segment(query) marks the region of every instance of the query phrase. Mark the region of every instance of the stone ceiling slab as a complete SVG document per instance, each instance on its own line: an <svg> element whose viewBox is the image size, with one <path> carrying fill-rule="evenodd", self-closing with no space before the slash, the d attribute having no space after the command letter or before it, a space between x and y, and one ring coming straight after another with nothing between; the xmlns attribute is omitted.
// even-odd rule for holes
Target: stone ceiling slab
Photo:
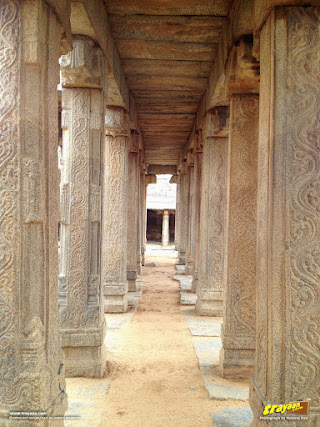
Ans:
<svg viewBox="0 0 320 427"><path fill-rule="evenodd" d="M137 113L144 141L146 162L157 164L172 164L173 158L177 161L194 125L195 115L207 87L209 75L215 59L220 35L225 25L225 21L231 1L222 0L105 0L107 7L112 35L119 53L129 88L136 102Z"/></svg>

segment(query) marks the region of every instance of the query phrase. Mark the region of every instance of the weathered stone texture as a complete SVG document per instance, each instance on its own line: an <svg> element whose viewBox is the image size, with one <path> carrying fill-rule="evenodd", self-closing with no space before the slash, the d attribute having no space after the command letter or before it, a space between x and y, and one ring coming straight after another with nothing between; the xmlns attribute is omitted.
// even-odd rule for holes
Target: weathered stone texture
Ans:
<svg viewBox="0 0 320 427"><path fill-rule="evenodd" d="M127 188L129 123L127 114L122 108L108 107L106 115L106 136L103 162L104 162L103 208L102 235L102 282L105 299L105 312L125 312L127 309L127 294L128 290L127 273Z"/></svg>
<svg viewBox="0 0 320 427"><path fill-rule="evenodd" d="M253 371L255 351L256 273L256 213L257 179L258 122L258 113L259 99L257 95L245 94L232 95L230 107L230 124L228 180L227 221L227 245L224 299L224 317L222 331L222 341L223 345L220 355L220 365L224 376L238 377L251 375Z"/></svg>
<svg viewBox="0 0 320 427"><path fill-rule="evenodd" d="M320 8L287 7L274 9L262 30L261 37L261 75L259 161L257 274L258 291L257 296L257 350L255 376L252 382L251 403L254 414L254 425L261 426L260 416L264 403L287 402L310 398L311 411L306 426L315 426L319 424L319 411L320 407L319 390L320 373L319 338L320 261L319 254L320 226L319 203L320 178L319 171L319 124L320 88L319 59L320 39L319 35L320 21ZM271 427L272 422L262 424Z"/></svg>
<svg viewBox="0 0 320 427"><path fill-rule="evenodd" d="M0 248L0 360L0 399L1 403L0 424L5 426L22 425L19 421L9 420L9 411L45 411L50 415L63 415L67 405L62 354L60 343L57 278L58 274L58 242L57 238L59 199L59 190L57 162L58 136L58 106L57 85L59 81L59 65L61 28L52 9L41 0L18 1L8 0L0 3L0 149L1 153L0 172ZM52 421L46 420L43 425L50 426ZM24 425L31 426L35 423L27 421ZM59 420L55 425L63 425Z"/></svg>
<svg viewBox="0 0 320 427"><path fill-rule="evenodd" d="M128 290L131 291L136 291L137 267L138 228L139 212L139 183L138 181L140 177L139 168L139 151L135 144L133 143L131 151L129 152L128 165L128 187L127 192L128 196L127 207L128 214L127 241L127 268ZM130 139L136 140L138 135L132 134Z"/></svg>
<svg viewBox="0 0 320 427"><path fill-rule="evenodd" d="M225 277L224 266L226 247L225 249L226 231L226 209L227 187L228 145L228 138L213 136L213 132L209 128L209 124L207 119L206 123L205 136L203 152L203 168L201 196L200 227L200 245L199 278L197 286L197 297L196 309L200 315L222 316L223 312L223 292ZM211 112L207 114L211 117Z"/></svg>

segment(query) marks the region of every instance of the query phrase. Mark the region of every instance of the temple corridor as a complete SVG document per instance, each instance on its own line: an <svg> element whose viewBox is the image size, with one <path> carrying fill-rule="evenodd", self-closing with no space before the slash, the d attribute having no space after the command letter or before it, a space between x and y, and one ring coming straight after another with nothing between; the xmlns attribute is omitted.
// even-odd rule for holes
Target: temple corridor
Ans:
<svg viewBox="0 0 320 427"><path fill-rule="evenodd" d="M0 0L0 427L73 427L69 415L93 412L93 424L162 426L224 425L223 416L245 427L308 427L320 426L320 69L320 0ZM147 238L169 251L172 244L178 258L165 260L148 251ZM148 191L165 181L167 190L157 189L165 204L147 203Z"/></svg>
<svg viewBox="0 0 320 427"><path fill-rule="evenodd" d="M226 408L249 408L248 397L232 399L226 395L210 401L201 372L199 362L193 344L193 339L186 320L185 314L193 316L198 320L193 305L180 306L180 291L179 282L171 278L177 274L175 267L177 259L172 256L172 252L159 249L146 255L146 262L138 289L141 294L136 310L133 315L133 307L127 314L106 314L108 332L105 340L108 353L108 381L106 387L106 379L83 379L79 378L67 379L67 385L69 396L69 409L67 414L76 414L81 417L79 421L69 421L67 425L71 427L79 425L113 427L123 426L142 427L184 426L189 427L209 427L213 425L211 413L222 411ZM236 389L241 385L248 391L248 382L243 380L226 383ZM205 368L213 372L218 367L208 361L204 362ZM92 401L86 392L88 388L96 391ZM237 422L241 425L241 417L229 421Z"/></svg>

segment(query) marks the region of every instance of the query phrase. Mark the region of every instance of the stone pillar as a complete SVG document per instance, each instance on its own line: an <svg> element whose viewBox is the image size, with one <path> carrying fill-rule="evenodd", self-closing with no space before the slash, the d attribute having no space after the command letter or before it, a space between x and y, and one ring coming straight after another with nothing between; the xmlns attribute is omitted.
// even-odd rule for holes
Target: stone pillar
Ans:
<svg viewBox="0 0 320 427"><path fill-rule="evenodd" d="M141 263L143 267L145 263L146 239L146 185L145 172L144 168L142 168L142 172L140 175L140 194L141 216L141 249Z"/></svg>
<svg viewBox="0 0 320 427"><path fill-rule="evenodd" d="M201 188L200 236L199 249L199 278L196 290L197 295L196 310L200 315L223 316L223 293L225 278L224 266L226 249L226 211L227 189L228 145L228 109L224 107L219 107L207 113L204 131L203 166Z"/></svg>
<svg viewBox="0 0 320 427"><path fill-rule="evenodd" d="M229 92L231 97L230 108L229 153L228 178L226 269L224 296L224 315L222 329L222 348L220 354L220 366L224 377L244 377L251 376L253 372L255 352L256 277L256 239L257 167L259 104L259 98L256 94L259 90L259 66L251 55L252 47L250 40L243 39L232 49L229 59ZM247 70L244 78L243 69Z"/></svg>
<svg viewBox="0 0 320 427"><path fill-rule="evenodd" d="M139 212L139 188L138 179L140 178L139 169L139 153L138 140L135 131L131 131L131 142L129 148L128 173L128 187L127 191L128 197L127 206L128 213L127 242L127 268L128 290L134 292L136 291L137 267L138 230ZM139 258L140 260L140 253Z"/></svg>
<svg viewBox="0 0 320 427"><path fill-rule="evenodd" d="M186 268L186 274L190 275L193 274L194 266L194 236L195 228L194 230L195 220L195 187L194 164L194 155L190 153L188 157L188 173L189 177L188 184L189 184L188 191L188 218L187 245Z"/></svg>
<svg viewBox="0 0 320 427"><path fill-rule="evenodd" d="M162 246L166 247L169 243L169 214L168 210L164 210L163 212L162 231Z"/></svg>
<svg viewBox="0 0 320 427"><path fill-rule="evenodd" d="M122 107L108 107L106 115L106 133L105 146L103 158L104 166L104 173L102 223L102 282L105 301L105 312L111 313L120 312L126 312L128 304L127 297L128 288L127 273L127 199L128 156L129 119L127 114Z"/></svg>
<svg viewBox="0 0 320 427"><path fill-rule="evenodd" d="M196 292L198 282L199 272L200 229L200 216L201 194L202 161L202 131L201 129L196 132L195 148L194 161L194 265L192 273L193 277L192 284L192 292Z"/></svg>
<svg viewBox="0 0 320 427"><path fill-rule="evenodd" d="M320 21L320 7L281 7L273 10L262 29L260 43L261 78L259 138L258 223L257 260L257 345L255 374L252 383L250 401L254 416L254 425L272 427L275 421L259 421L264 406L310 399L310 410L307 421L295 422L290 421L283 425L320 426L320 397L319 393L320 375L319 330L320 274L320 197L319 117L320 113L320 39L319 35Z"/></svg>
<svg viewBox="0 0 320 427"><path fill-rule="evenodd" d="M101 169L102 137L104 133L104 122L106 78L103 74L104 69L102 52L91 39L84 37L73 39L73 51L61 58L62 110L62 139L61 204L61 234L59 272L59 298L60 302L62 347L64 351L66 376L101 377L104 373L106 362L104 339L105 335L104 304L100 277L101 193L102 173ZM95 64L94 70L91 65Z"/></svg>
<svg viewBox="0 0 320 427"><path fill-rule="evenodd" d="M175 250L179 252L179 245L180 219L180 177L178 174L176 182L177 185L176 188L176 201L175 220L175 237L174 242L175 246Z"/></svg>
<svg viewBox="0 0 320 427"><path fill-rule="evenodd" d="M44 411L50 416L63 416L67 406L65 387L63 358L60 340L60 324L58 302L58 237L59 201L58 142L58 96L60 43L62 30L55 10L41 0L18 1L9 0L0 3L0 150L1 154L0 169L0 357L0 426L38 426L38 421L20 421L9 419L9 411ZM52 426L52 421L44 420L42 426ZM54 425L63 426L63 421L55 420Z"/></svg>
<svg viewBox="0 0 320 427"><path fill-rule="evenodd" d="M179 198L179 255L178 264L185 265L186 263L188 239L189 209L189 179L188 168L185 162L181 168L180 175Z"/></svg>

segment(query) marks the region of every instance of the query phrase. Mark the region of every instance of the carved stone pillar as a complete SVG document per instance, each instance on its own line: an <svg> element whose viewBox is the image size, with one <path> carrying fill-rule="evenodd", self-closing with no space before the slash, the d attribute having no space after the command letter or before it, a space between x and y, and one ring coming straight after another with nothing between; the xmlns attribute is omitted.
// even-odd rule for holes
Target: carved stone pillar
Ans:
<svg viewBox="0 0 320 427"><path fill-rule="evenodd" d="M229 92L231 97L230 110L228 183L227 218L227 244L224 298L224 315L222 329L222 348L220 354L220 366L224 377L246 377L252 375L254 366L255 348L256 279L256 226L257 178L258 120L259 98L256 94L259 90L259 65L251 55L252 47L252 41L245 38L232 48L229 58L229 64L227 76Z"/></svg>
<svg viewBox="0 0 320 427"><path fill-rule="evenodd" d="M61 232L59 275L59 298L60 302L62 346L64 351L66 372L67 376L101 377L104 373L106 361L104 341L105 334L104 305L100 278L101 216L101 186L102 182L101 159L104 124L106 77L102 74L104 70L102 52L90 38L82 37L73 40L73 51L61 58L62 108L62 142L61 201ZM94 70L91 65L95 64Z"/></svg>
<svg viewBox="0 0 320 427"><path fill-rule="evenodd" d="M203 166L201 188L200 236L199 251L199 278L196 290L197 295L196 310L200 315L223 316L223 293L225 278L224 266L226 247L226 211L227 189L228 145L228 108L220 107L207 114L204 131Z"/></svg>
<svg viewBox="0 0 320 427"><path fill-rule="evenodd" d="M180 177L181 176L177 175L171 178L170 183L174 183L177 184L176 187L176 200L175 219L175 236L174 240L175 250L179 252L179 240L180 220Z"/></svg>
<svg viewBox="0 0 320 427"><path fill-rule="evenodd" d="M169 243L169 214L168 210L164 210L163 212L162 231L162 246L166 247Z"/></svg>
<svg viewBox="0 0 320 427"><path fill-rule="evenodd" d="M193 277L192 284L192 291L196 292L199 274L199 261L200 239L200 217L201 195L201 188L202 166L202 130L198 130L196 133L196 138L194 160L194 225L194 265L192 273Z"/></svg>
<svg viewBox="0 0 320 427"><path fill-rule="evenodd" d="M319 35L320 21L320 7L282 7L273 9L262 30L260 41L261 77L260 102L258 206L257 275L257 345L255 374L252 383L250 401L254 414L254 425L272 427L275 421L259 421L264 406L310 399L310 410L307 421L296 422L296 425L311 426L320 425L320 396L319 391L320 375L319 328L320 278L320 157L319 134L320 99L320 39ZM295 421L289 421L286 425L294 425Z"/></svg>
<svg viewBox="0 0 320 427"><path fill-rule="evenodd" d="M142 173L140 175L140 194L141 216L141 263L143 267L145 263L146 239L146 186L145 171L146 170L142 169Z"/></svg>
<svg viewBox="0 0 320 427"><path fill-rule="evenodd" d="M41 0L18 1L8 0L0 3L0 150L0 314L0 422L1 426L36 425L33 421L19 421L9 418L9 411L42 411L51 416L63 416L67 406L65 387L63 358L60 341L60 324L58 302L58 238L59 202L58 143L58 96L60 44L62 29L55 11ZM55 425L62 426L64 421L56 420ZM49 420L44 425L52 426Z"/></svg>
<svg viewBox="0 0 320 427"><path fill-rule="evenodd" d="M136 290L137 267L138 230L139 212L139 185L138 181L140 177L139 168L139 157L138 136L132 131L129 149L128 172L128 209L127 246L127 268L128 290L135 292ZM139 260L140 258L140 252L139 254Z"/></svg>
<svg viewBox="0 0 320 427"><path fill-rule="evenodd" d="M190 154L188 169L189 180L188 185L189 183L188 194L188 218L187 245L186 268L186 274L190 275L193 274L194 266L194 237L195 227L195 187L194 164L194 157L192 152L192 155Z"/></svg>
<svg viewBox="0 0 320 427"><path fill-rule="evenodd" d="M178 264L184 265L186 264L187 250L188 241L189 207L189 178L188 169L185 163L184 163L180 172L179 198L179 255Z"/></svg>
<svg viewBox="0 0 320 427"><path fill-rule="evenodd" d="M104 165L103 206L102 215L102 282L105 301L105 312L111 313L118 312L126 312L128 304L127 299L128 286L127 275L127 199L128 154L129 119L127 113L120 107L108 107L106 114L106 134L105 147L103 159Z"/></svg>

